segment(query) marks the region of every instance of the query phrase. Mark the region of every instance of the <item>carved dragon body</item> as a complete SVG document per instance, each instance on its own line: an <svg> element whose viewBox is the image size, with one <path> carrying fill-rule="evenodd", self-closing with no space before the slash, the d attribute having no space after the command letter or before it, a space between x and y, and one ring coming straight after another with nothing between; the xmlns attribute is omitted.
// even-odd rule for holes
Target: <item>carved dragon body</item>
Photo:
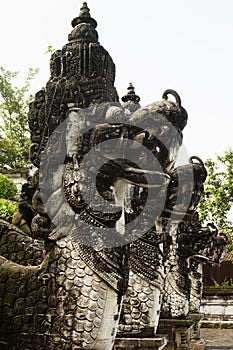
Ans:
<svg viewBox="0 0 233 350"><path fill-rule="evenodd" d="M14 350L21 349L45 350L83 349L112 350L117 329L131 331L150 326L157 328L163 293L165 289L163 312L176 317L186 314L190 291L184 291L189 277L187 259L195 255L195 249L184 253L186 233L198 244L200 235L195 236L197 229L189 231L189 225L199 200L205 175L202 163L192 163L187 167L175 168L175 160L182 141L182 131L187 121L187 114L181 105L180 96L173 90L166 90L161 101L140 109L139 98L130 84L128 93L123 99L124 105L120 105L114 84L115 66L107 51L98 43L97 24L90 14L85 2L79 16L72 21L73 30L69 36L69 43L51 56L51 76L45 88L38 92L30 106L29 119L32 143L30 157L37 170L23 187L13 225L0 221L0 304L2 319L0 327L0 349ZM180 297L182 306L178 312L176 302ZM175 97L175 102L167 100L169 93Z"/></svg>

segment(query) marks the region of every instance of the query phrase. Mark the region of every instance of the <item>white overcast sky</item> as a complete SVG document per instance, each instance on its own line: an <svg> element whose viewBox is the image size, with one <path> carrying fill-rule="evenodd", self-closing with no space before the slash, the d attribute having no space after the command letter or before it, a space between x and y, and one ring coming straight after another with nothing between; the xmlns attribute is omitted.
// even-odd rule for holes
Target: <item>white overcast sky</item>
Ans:
<svg viewBox="0 0 233 350"><path fill-rule="evenodd" d="M233 147L232 129L233 119L233 0L124 0L87 0L92 16L98 23L99 42L108 50L116 65L116 87L120 97L125 94L128 83L132 82L141 98L141 104L145 105L160 100L164 89L171 88L177 90L189 115L188 124L184 131L184 144L188 154L200 156L204 160L208 157L213 157L217 154L222 154L226 148ZM71 20L78 15L82 2L77 0L8 0L1 3L0 24L1 50L0 65L6 69L19 71L24 75L29 67L40 67L40 72L33 84L32 90L33 94L47 83L49 76L49 62L50 56L44 54L49 44L59 50L67 41L67 37L71 30Z"/></svg>

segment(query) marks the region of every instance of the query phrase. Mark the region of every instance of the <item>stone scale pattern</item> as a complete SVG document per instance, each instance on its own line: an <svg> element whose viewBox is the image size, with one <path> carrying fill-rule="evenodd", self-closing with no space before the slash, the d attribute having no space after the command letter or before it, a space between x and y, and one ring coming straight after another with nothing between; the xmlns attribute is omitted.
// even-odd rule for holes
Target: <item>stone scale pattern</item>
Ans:
<svg viewBox="0 0 233 350"><path fill-rule="evenodd" d="M173 90L165 90L161 101L142 108L131 84L121 106L114 86L115 66L107 51L98 42L98 35L95 29L97 24L90 14L85 2L79 16L72 21L73 29L65 46L51 56L51 76L45 88L38 92L30 106L29 116L32 144L30 152L31 160L36 167L41 166L41 156L49 139L57 127L72 113L77 117L84 116L86 123L100 113L108 123L105 127L98 125L75 142L75 153L65 154L65 169L63 189L58 188L56 180L51 175L49 184L51 197L57 198L57 205L51 208L64 218L69 216L60 203L66 195L78 218L95 227L108 228L115 224L118 217L93 212L86 204L71 195L79 183L74 169L91 147L107 137L120 137L127 134L132 139L139 141L151 151L161 165L163 173L169 180L162 184L157 173L153 179L154 183L160 180L161 189L154 190L157 199L162 198L165 189L167 194L164 210L153 226L144 236L123 248L97 250L77 243L75 234L67 237L53 225L41 201L38 172L26 184L22 193L14 223L26 233L1 221L0 298L1 313L4 317L0 326L0 344L2 349L12 350L23 349L40 350L83 349L110 350L113 346L120 314L123 294L126 292L123 302L119 331L136 331L151 325L156 332L160 310L168 318L186 317L188 312L191 286L188 259L200 252L209 259L213 258L216 246L221 246L217 256L218 261L227 242L208 226L205 243L207 250L201 243L202 231L196 216L196 208L202 192L205 172L202 162L190 160L190 167L175 168L175 159L182 140L182 131L187 122L187 113L181 105L180 96ZM108 176L107 184L102 181L100 189L104 198L112 197L109 189L118 175L134 183L136 195L129 211L125 213L126 224L140 213L140 207L144 205L147 192L142 172L131 167L131 173L127 172L127 163L121 169L118 162L116 175L108 163L98 177ZM191 191L190 207L178 201L178 182L180 174L183 180L181 188L184 198ZM187 179L190 168L194 173L193 189ZM156 139L152 125L161 131L162 139ZM195 271L195 264L191 264L194 268L192 277L201 278ZM128 117L129 123L138 127L124 127ZM169 94L175 96L175 102L167 100ZM153 210L157 211L160 204L158 199ZM60 155L53 152L54 159ZM67 228L72 228L68 219ZM163 290L165 295L161 306ZM136 190L142 185L141 192Z"/></svg>

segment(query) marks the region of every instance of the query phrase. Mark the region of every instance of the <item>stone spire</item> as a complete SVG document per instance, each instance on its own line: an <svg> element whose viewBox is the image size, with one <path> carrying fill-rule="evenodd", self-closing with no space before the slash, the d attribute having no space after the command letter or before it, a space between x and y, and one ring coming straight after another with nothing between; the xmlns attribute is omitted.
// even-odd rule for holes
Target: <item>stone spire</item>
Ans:
<svg viewBox="0 0 233 350"><path fill-rule="evenodd" d="M78 24L85 23L89 24L94 28L98 27L97 26L97 22L91 17L89 8L88 7L86 2L84 2L83 5L80 10L79 17L74 18L71 23L73 27L77 26Z"/></svg>
<svg viewBox="0 0 233 350"><path fill-rule="evenodd" d="M96 20L91 17L89 8L88 7L86 2L84 2L83 5L80 10L79 16L73 19L71 22L73 29L71 33L70 33L68 37L69 41L78 40L78 41L87 42L98 42L98 34L96 30L97 24Z"/></svg>
<svg viewBox="0 0 233 350"><path fill-rule="evenodd" d="M139 96L135 94L135 89L133 85L131 84L133 83L129 83L129 85L127 89L128 90L127 95L123 96L122 99L123 102L131 101L135 101L133 102L138 103L140 101L140 97Z"/></svg>
<svg viewBox="0 0 233 350"><path fill-rule="evenodd" d="M40 159L40 153L47 139L61 122L65 120L70 104L75 105L80 108L86 108L93 104L99 104L103 102L108 102L119 103L119 98L114 84L115 80L115 65L107 50L98 42L97 24L96 20L91 17L89 9L85 1L80 10L79 16L72 20L72 30L68 37L68 41L63 47L52 54L50 62L50 78L46 85L46 89L39 91L36 95L35 100L31 105L29 113L29 118L31 133L31 139L35 146L35 151L31 157L34 165L38 166Z"/></svg>
<svg viewBox="0 0 233 350"><path fill-rule="evenodd" d="M127 89L128 91L126 95L121 98L121 100L125 103L123 104L124 108L126 108L130 110L130 112L133 112L139 108L140 108L140 103L139 105L140 98L139 96L135 94L135 89L131 82L129 85Z"/></svg>

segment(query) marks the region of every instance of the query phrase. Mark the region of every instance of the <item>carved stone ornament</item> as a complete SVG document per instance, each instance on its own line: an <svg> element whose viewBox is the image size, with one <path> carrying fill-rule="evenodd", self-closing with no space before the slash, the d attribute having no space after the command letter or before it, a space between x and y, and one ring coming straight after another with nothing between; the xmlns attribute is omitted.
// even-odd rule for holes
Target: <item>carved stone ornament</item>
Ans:
<svg viewBox="0 0 233 350"><path fill-rule="evenodd" d="M97 23L91 16L87 5L84 1L78 17L72 20L72 30L68 37L68 43L52 54L50 63L51 75L44 89L39 91L30 105L28 118L31 134L30 158L37 170L23 187L12 225L0 219L0 348L7 350L66 350L84 349L113 350L116 333L120 336L126 332L133 334L149 328L156 333L160 315L165 319L186 318L190 310L198 314L202 288L201 265L208 261L219 262L227 242L225 236L220 234L212 224L202 228L198 219L197 206L203 191L203 184L207 175L202 160L192 156L188 165L175 167L176 158L183 139L182 132L187 122L187 114L176 91L169 89L164 92L161 100L144 107L139 104L140 99L131 82L121 104L114 84L115 76L115 66L109 54L98 42ZM166 345L162 338L155 344Z"/></svg>

